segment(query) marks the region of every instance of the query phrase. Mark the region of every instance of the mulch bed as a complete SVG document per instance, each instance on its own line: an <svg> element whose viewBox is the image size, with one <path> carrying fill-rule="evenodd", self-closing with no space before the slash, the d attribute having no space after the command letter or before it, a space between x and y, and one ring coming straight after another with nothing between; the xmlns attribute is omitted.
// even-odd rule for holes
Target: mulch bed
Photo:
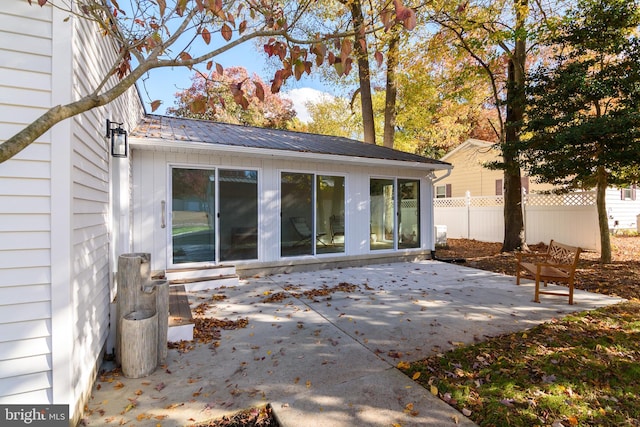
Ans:
<svg viewBox="0 0 640 427"><path fill-rule="evenodd" d="M599 262L599 254L592 252L582 252L576 275L576 288L602 294L629 299L640 299L640 236L611 236L611 242L613 263L604 265ZM484 270L510 275L515 275L515 258L513 253L500 253L502 243L490 243L464 239L448 239L446 248L436 250L436 256L441 257L463 258L467 261L463 265ZM547 247L544 243L528 246L531 251L545 252Z"/></svg>

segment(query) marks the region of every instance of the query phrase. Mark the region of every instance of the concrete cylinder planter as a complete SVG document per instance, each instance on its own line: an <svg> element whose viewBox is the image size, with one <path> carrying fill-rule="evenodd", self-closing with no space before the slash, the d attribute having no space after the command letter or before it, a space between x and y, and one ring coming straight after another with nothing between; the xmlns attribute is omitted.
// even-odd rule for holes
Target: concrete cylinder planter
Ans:
<svg viewBox="0 0 640 427"><path fill-rule="evenodd" d="M124 376L128 378L141 378L149 375L156 369L158 353L158 314L149 310L141 310L132 312L124 316L121 320L121 337L120 341L122 346L120 353L121 359L121 367Z"/></svg>

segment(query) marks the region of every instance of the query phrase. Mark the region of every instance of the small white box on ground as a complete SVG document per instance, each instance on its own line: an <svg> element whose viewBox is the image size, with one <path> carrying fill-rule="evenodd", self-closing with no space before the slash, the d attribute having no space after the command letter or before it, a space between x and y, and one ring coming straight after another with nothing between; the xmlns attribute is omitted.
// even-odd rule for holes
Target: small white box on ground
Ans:
<svg viewBox="0 0 640 427"><path fill-rule="evenodd" d="M435 225L435 245L438 246L446 246L447 244L447 226L445 225Z"/></svg>

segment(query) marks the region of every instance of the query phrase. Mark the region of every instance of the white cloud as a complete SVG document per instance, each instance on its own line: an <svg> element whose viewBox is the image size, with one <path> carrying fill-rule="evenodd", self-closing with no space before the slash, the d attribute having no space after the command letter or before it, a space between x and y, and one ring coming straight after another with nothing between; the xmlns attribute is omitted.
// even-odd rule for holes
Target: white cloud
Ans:
<svg viewBox="0 0 640 427"><path fill-rule="evenodd" d="M306 105L308 103L314 103L319 102L325 99L329 99L333 98L333 95L322 91L307 87L303 87L290 90L282 93L283 97L292 100L294 110L296 111L298 119L305 123L310 122L310 117Z"/></svg>

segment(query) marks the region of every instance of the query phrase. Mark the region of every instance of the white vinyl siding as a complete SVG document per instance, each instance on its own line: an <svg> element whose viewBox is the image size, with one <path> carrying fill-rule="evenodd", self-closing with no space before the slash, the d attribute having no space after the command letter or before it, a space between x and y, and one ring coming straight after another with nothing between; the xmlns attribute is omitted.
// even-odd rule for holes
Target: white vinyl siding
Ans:
<svg viewBox="0 0 640 427"><path fill-rule="evenodd" d="M12 159L0 165L0 403L38 402L47 404L52 398L51 349L51 214L51 183L50 134L47 133ZM12 1L4 2L0 15L0 86L0 139L5 140L41 114L50 106L52 98L52 8L29 7L28 2ZM22 34L28 27L29 35Z"/></svg>
<svg viewBox="0 0 640 427"><path fill-rule="evenodd" d="M259 263L280 261L279 240L272 237L280 227L279 205L281 171L345 176L346 203L345 208L345 229L349 230L344 253L335 256L358 256L369 255L369 197L370 177L379 175L393 177L421 179L421 189L432 186L425 179L426 172L392 167L386 168L379 167L373 168L332 163L266 159L241 155L236 156L195 153L179 153L133 149L132 153L133 199L133 252L147 252L151 254L151 270L162 270L167 268L167 255L171 205L168 190L169 165L257 169L259 186ZM430 220L432 193L421 193L422 209L420 229L424 231L420 249L428 249L432 237ZM166 202L166 228L161 227L162 201ZM236 261L239 265L245 261Z"/></svg>
<svg viewBox="0 0 640 427"><path fill-rule="evenodd" d="M621 189L615 188L608 188L606 195L606 204L609 217L609 225L610 229L630 229L637 230L637 216L640 215L640 197L636 196L636 200L621 199ZM638 191L636 188L636 195Z"/></svg>
<svg viewBox="0 0 640 427"><path fill-rule="evenodd" d="M142 115L142 106L134 87L108 106L95 109L58 124L27 148L0 166L0 403L69 403L71 418L77 420L92 385L100 355L109 332L110 274L111 163L104 131L106 118L125 121L129 131ZM101 36L91 23L67 14L50 6L30 6L25 0L5 0L0 11L0 105L0 140L7 139L54 105L69 103L86 95L101 81L109 64L103 59L116 58L115 44Z"/></svg>

